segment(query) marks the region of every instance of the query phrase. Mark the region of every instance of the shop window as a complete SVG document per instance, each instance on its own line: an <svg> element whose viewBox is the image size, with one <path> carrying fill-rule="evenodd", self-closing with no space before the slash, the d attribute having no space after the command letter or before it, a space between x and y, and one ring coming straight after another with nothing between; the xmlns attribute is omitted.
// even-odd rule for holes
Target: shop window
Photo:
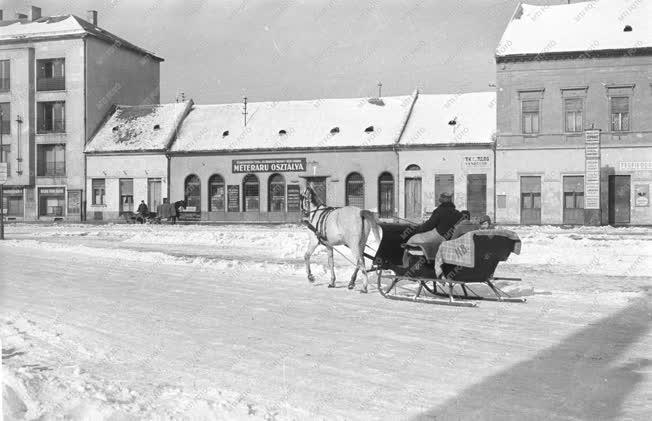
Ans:
<svg viewBox="0 0 652 421"><path fill-rule="evenodd" d="M534 134L539 133L540 121L540 100L522 100L522 129L524 134Z"/></svg>
<svg viewBox="0 0 652 421"><path fill-rule="evenodd" d="M285 194L286 186L284 177L280 174L272 174L269 179L269 193L268 191L269 211L272 212L285 212Z"/></svg>
<svg viewBox="0 0 652 421"><path fill-rule="evenodd" d="M9 101L4 103L0 103L0 114L1 134L11 134L11 121L10 105Z"/></svg>
<svg viewBox="0 0 652 421"><path fill-rule="evenodd" d="M253 174L249 174L244 177L243 182L243 189L244 211L259 211L259 194L260 188L259 181L257 176Z"/></svg>
<svg viewBox="0 0 652 421"><path fill-rule="evenodd" d="M105 205L105 179L92 179L92 205Z"/></svg>
<svg viewBox="0 0 652 421"><path fill-rule="evenodd" d="M220 175L216 174L209 177L209 211L225 211L225 183L223 177Z"/></svg>
<svg viewBox="0 0 652 421"><path fill-rule="evenodd" d="M380 218L389 218L393 216L394 212L394 180L392 174L385 172L380 175L378 182L379 184L379 207L378 205L379 213Z"/></svg>
<svg viewBox="0 0 652 421"><path fill-rule="evenodd" d="M48 102L37 102L37 129L38 133L60 133L65 132L65 102L61 101L52 101Z"/></svg>
<svg viewBox="0 0 652 421"><path fill-rule="evenodd" d="M120 214L127 212L133 212L134 210L133 184L133 179L129 178L129 179L119 179L119 186L120 206L119 210Z"/></svg>
<svg viewBox="0 0 652 421"><path fill-rule="evenodd" d="M37 176L53 177L58 176L66 176L65 159L65 144L39 144L37 147Z"/></svg>
<svg viewBox="0 0 652 421"><path fill-rule="evenodd" d="M629 97L610 97L611 107L611 127L612 131L628 131L630 126L629 111Z"/></svg>
<svg viewBox="0 0 652 421"><path fill-rule="evenodd" d="M10 60L0 60L0 92L8 92L10 89Z"/></svg>
<svg viewBox="0 0 652 421"><path fill-rule="evenodd" d="M47 188L39 188L39 216L55 217L64 215L65 204L64 187L53 188L49 187Z"/></svg>
<svg viewBox="0 0 652 421"><path fill-rule="evenodd" d="M186 203L186 210L199 212L201 208L201 185L199 177L193 174L186 177L184 184L184 199Z"/></svg>
<svg viewBox="0 0 652 421"><path fill-rule="evenodd" d="M583 98L568 98L564 100L565 116L565 131L570 133L575 132L581 132L583 129Z"/></svg>
<svg viewBox="0 0 652 421"><path fill-rule="evenodd" d="M355 206L364 209L364 181L363 176L355 172L348 175L346 179L346 206Z"/></svg>
<svg viewBox="0 0 652 421"><path fill-rule="evenodd" d="M0 154L1 160L0 162L6 163L7 169L7 176L11 178L10 153L10 145L3 145L0 149Z"/></svg>
<svg viewBox="0 0 652 421"><path fill-rule="evenodd" d="M9 217L24 217L24 208L23 193L22 189L15 189L10 188L4 190L3 199L3 209L5 209L5 215Z"/></svg>

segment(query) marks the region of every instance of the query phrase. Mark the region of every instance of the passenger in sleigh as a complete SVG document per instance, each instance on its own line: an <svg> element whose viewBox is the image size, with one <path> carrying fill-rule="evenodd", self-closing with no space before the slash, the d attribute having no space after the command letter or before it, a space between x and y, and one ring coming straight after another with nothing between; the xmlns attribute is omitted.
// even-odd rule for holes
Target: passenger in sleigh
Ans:
<svg viewBox="0 0 652 421"><path fill-rule="evenodd" d="M406 250L403 261L404 265L409 265L410 261L409 254L411 250L422 250L425 258L429 261L433 261L442 242L451 239L456 225L462 218L462 214L455 207L450 193L442 193L439 198L440 205L433 211L431 216L427 221L413 229L413 234L408 240L406 244Z"/></svg>

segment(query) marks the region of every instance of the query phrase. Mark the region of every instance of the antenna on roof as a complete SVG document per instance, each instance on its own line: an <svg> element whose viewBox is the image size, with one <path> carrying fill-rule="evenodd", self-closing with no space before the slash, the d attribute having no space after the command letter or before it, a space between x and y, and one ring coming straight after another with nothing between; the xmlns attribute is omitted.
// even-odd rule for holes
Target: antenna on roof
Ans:
<svg viewBox="0 0 652 421"><path fill-rule="evenodd" d="M382 83L380 80L377 85L378 87L378 97L379 99L383 96L381 96L382 87Z"/></svg>
<svg viewBox="0 0 652 421"><path fill-rule="evenodd" d="M246 128L247 122L247 98L245 95L243 98L243 113L242 113L244 117L244 125Z"/></svg>

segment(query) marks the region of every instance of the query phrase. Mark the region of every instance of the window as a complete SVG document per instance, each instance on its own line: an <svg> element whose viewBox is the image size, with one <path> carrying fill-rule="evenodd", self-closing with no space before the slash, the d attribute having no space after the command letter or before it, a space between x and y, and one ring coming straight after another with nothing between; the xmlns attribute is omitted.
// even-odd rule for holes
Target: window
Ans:
<svg viewBox="0 0 652 421"><path fill-rule="evenodd" d="M584 183L583 176L563 176L564 196L564 209L584 209Z"/></svg>
<svg viewBox="0 0 652 421"><path fill-rule="evenodd" d="M362 176L358 173L354 172L347 176L346 181L346 206L355 206L364 209L364 180Z"/></svg>
<svg viewBox="0 0 652 421"><path fill-rule="evenodd" d="M225 211L225 183L223 177L220 175L215 174L209 178L209 211Z"/></svg>
<svg viewBox="0 0 652 421"><path fill-rule="evenodd" d="M611 127L612 131L629 131L629 97L610 97L611 107Z"/></svg>
<svg viewBox="0 0 652 421"><path fill-rule="evenodd" d="M539 112L540 100L522 100L522 126L524 134L534 134L539 133Z"/></svg>
<svg viewBox="0 0 652 421"><path fill-rule="evenodd" d="M62 102L39 102L37 105L37 127L38 133L65 132L65 102L61 101Z"/></svg>
<svg viewBox="0 0 652 421"><path fill-rule="evenodd" d="M7 165L7 173L8 177L11 177L10 160L10 145L2 145L2 147L0 150L1 161L0 162L6 163Z"/></svg>
<svg viewBox="0 0 652 421"><path fill-rule="evenodd" d="M379 214L380 218L389 218L393 216L394 212L394 182L392 174L385 172L380 175L378 180L379 186Z"/></svg>
<svg viewBox="0 0 652 421"><path fill-rule="evenodd" d="M44 91L65 90L65 61L63 58L57 59L37 60L37 91Z"/></svg>
<svg viewBox="0 0 652 421"><path fill-rule="evenodd" d="M125 212L134 212L133 187L133 179L119 179L119 185L120 205L119 212L121 214Z"/></svg>
<svg viewBox="0 0 652 421"><path fill-rule="evenodd" d="M201 185L199 177L193 174L186 177L184 185L184 199L186 202L186 210L199 212L201 208Z"/></svg>
<svg viewBox="0 0 652 421"><path fill-rule="evenodd" d="M419 165L413 164L411 164L406 167L406 171L420 171L421 169Z"/></svg>
<svg viewBox="0 0 652 421"><path fill-rule="evenodd" d="M565 132L581 132L583 129L583 98L568 98L564 100L565 116Z"/></svg>
<svg viewBox="0 0 652 421"><path fill-rule="evenodd" d="M65 176L65 144L55 144L53 145L37 145L37 176L47 176L51 177L56 176Z"/></svg>
<svg viewBox="0 0 652 421"><path fill-rule="evenodd" d="M269 179L269 191L268 195L269 199L269 212L285 212L285 181L284 177L280 174L273 174Z"/></svg>
<svg viewBox="0 0 652 421"><path fill-rule="evenodd" d="M0 60L0 92L6 92L10 90L10 60Z"/></svg>
<svg viewBox="0 0 652 421"><path fill-rule="evenodd" d="M10 114L11 116L10 109L10 103L0 103L1 124L2 126L1 130L2 134L10 134L11 125Z"/></svg>
<svg viewBox="0 0 652 421"><path fill-rule="evenodd" d="M63 216L65 207L65 189L62 187L49 187L47 188L39 188L39 216Z"/></svg>
<svg viewBox="0 0 652 421"><path fill-rule="evenodd" d="M92 205L105 205L105 179L92 179Z"/></svg>
<svg viewBox="0 0 652 421"><path fill-rule="evenodd" d="M257 177L253 174L249 174L243 178L243 189L244 211L259 211L259 181Z"/></svg>

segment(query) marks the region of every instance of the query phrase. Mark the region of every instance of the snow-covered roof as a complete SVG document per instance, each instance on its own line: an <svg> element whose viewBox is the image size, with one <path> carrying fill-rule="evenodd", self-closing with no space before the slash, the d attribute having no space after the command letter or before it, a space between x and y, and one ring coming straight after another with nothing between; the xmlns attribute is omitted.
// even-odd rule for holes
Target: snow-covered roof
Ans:
<svg viewBox="0 0 652 421"><path fill-rule="evenodd" d="M571 4L537 6L539 5L519 4L506 29L496 50L496 57L516 55L570 52L587 52L603 50L614 50L652 47L652 0L595 0L584 2L575 2ZM626 31L627 26L632 29Z"/></svg>
<svg viewBox="0 0 652 421"><path fill-rule="evenodd" d="M163 59L154 55L154 54L127 41L89 22L74 15L63 15L57 16L43 17L32 21L27 19L9 20L0 21L0 43L4 41L29 41L67 36L77 36L90 35L116 45L136 51L142 54L149 55L153 58L162 61Z"/></svg>
<svg viewBox="0 0 652 421"><path fill-rule="evenodd" d="M248 103L247 108L247 126L243 124L243 104L205 105L195 105L182 124L171 151L182 152L232 150L315 148L345 147L390 146L396 142L403 128L414 99L414 94L376 99L360 98Z"/></svg>
<svg viewBox="0 0 652 421"><path fill-rule="evenodd" d="M479 92L447 95L431 95L419 94L404 132L400 140L400 145L421 145L481 143L489 144L493 142L493 136L496 130L496 92Z"/></svg>
<svg viewBox="0 0 652 421"><path fill-rule="evenodd" d="M130 152L153 151L164 151L168 149L182 120L192 105L192 100L180 103L153 105L127 106L117 106L115 110L87 145L85 151L93 153L104 152Z"/></svg>

